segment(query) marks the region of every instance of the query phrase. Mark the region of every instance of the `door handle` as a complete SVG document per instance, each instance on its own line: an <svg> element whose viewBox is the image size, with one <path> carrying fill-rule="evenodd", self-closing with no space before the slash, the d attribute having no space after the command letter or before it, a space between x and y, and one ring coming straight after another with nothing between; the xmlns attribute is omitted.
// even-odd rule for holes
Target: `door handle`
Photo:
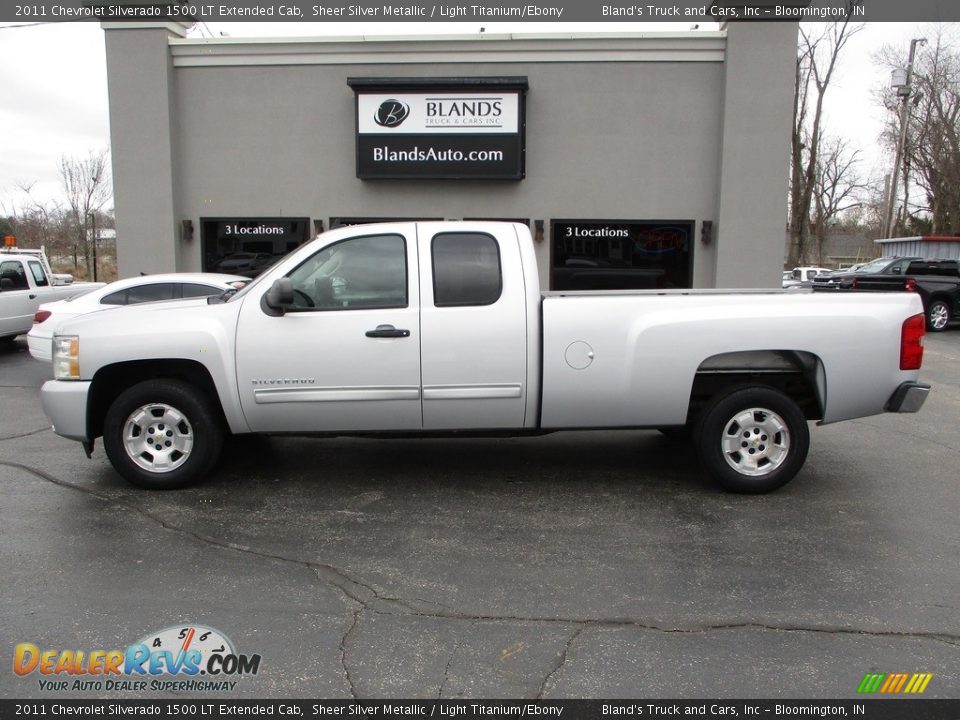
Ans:
<svg viewBox="0 0 960 720"><path fill-rule="evenodd" d="M410 336L410 331L405 329L397 329L392 325L387 324L383 325L378 325L376 329L366 331L365 336L373 338L401 338Z"/></svg>

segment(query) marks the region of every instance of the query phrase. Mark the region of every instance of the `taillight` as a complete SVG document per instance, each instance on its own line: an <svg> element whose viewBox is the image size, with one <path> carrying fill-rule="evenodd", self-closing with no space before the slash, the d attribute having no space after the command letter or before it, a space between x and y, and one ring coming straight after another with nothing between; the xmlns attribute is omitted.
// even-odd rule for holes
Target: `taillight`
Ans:
<svg viewBox="0 0 960 720"><path fill-rule="evenodd" d="M905 290L909 292L915 292L917 285L915 278L907 278L905 281Z"/></svg>
<svg viewBox="0 0 960 720"><path fill-rule="evenodd" d="M35 314L33 318L33 323L37 324L41 323L45 321L53 314L49 311L42 310L38 310Z"/></svg>
<svg viewBox="0 0 960 720"><path fill-rule="evenodd" d="M922 313L911 317L904 321L901 334L900 365L900 370L919 370L922 364L923 356L923 339L925 332L925 318Z"/></svg>

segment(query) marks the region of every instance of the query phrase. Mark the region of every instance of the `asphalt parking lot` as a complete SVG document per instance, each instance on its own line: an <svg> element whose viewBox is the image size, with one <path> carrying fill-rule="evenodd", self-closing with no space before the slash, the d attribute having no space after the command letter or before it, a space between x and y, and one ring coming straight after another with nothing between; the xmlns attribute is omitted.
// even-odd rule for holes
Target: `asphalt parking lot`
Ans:
<svg viewBox="0 0 960 720"><path fill-rule="evenodd" d="M783 490L760 498L723 494L703 479L689 450L652 432L563 433L534 439L364 440L265 439L231 443L217 472L199 487L164 494L136 490L113 473L100 446L89 461L76 443L52 435L39 405L38 388L50 371L27 354L24 337L0 347L0 658L0 697L57 697L10 670L15 644L91 650L122 648L165 627L194 624L220 629L242 652L262 655L260 670L223 695L239 697L568 698L850 698L866 672L933 672L925 697L960 698L960 330L928 336L923 378L935 387L921 414L875 417L812 430L812 448L804 471ZM157 693L100 691L71 697L150 697Z"/></svg>

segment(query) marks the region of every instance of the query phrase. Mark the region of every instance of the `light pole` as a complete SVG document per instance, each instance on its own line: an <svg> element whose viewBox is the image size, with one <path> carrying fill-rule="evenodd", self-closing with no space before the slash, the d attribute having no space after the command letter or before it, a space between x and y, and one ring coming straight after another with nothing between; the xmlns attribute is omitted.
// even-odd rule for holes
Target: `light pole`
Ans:
<svg viewBox="0 0 960 720"><path fill-rule="evenodd" d="M884 237L889 238L893 236L894 230L894 219L897 194L898 173L901 165L905 148L909 115L909 101L912 89L913 68L917 46L927 42L926 38L911 40L908 63L905 73L899 69L892 72L891 84L897 91L902 103L900 114L900 133L897 146L886 205L886 214L884 228Z"/></svg>

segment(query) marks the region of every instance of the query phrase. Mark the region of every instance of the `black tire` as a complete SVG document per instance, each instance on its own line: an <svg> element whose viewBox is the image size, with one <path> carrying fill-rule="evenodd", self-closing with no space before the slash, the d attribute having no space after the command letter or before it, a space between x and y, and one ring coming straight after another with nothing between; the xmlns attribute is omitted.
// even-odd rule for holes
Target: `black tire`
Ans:
<svg viewBox="0 0 960 720"><path fill-rule="evenodd" d="M941 299L935 299L930 302L926 312L926 321L927 329L931 332L939 332L946 329L951 319L951 315L949 306L947 302Z"/></svg>
<svg viewBox="0 0 960 720"><path fill-rule="evenodd" d="M200 479L213 467L221 452L224 432L219 415L202 392L188 383L165 379L155 379L142 382L127 389L112 403L105 417L103 441L108 458L119 474L134 485L150 490L166 490L184 487Z"/></svg>
<svg viewBox="0 0 960 720"><path fill-rule="evenodd" d="M703 412L697 428L695 442L700 459L707 473L727 491L750 494L766 493L778 489L791 480L804 464L809 447L809 431L806 419L796 403L783 393L771 387L752 386L738 388L714 399Z"/></svg>

